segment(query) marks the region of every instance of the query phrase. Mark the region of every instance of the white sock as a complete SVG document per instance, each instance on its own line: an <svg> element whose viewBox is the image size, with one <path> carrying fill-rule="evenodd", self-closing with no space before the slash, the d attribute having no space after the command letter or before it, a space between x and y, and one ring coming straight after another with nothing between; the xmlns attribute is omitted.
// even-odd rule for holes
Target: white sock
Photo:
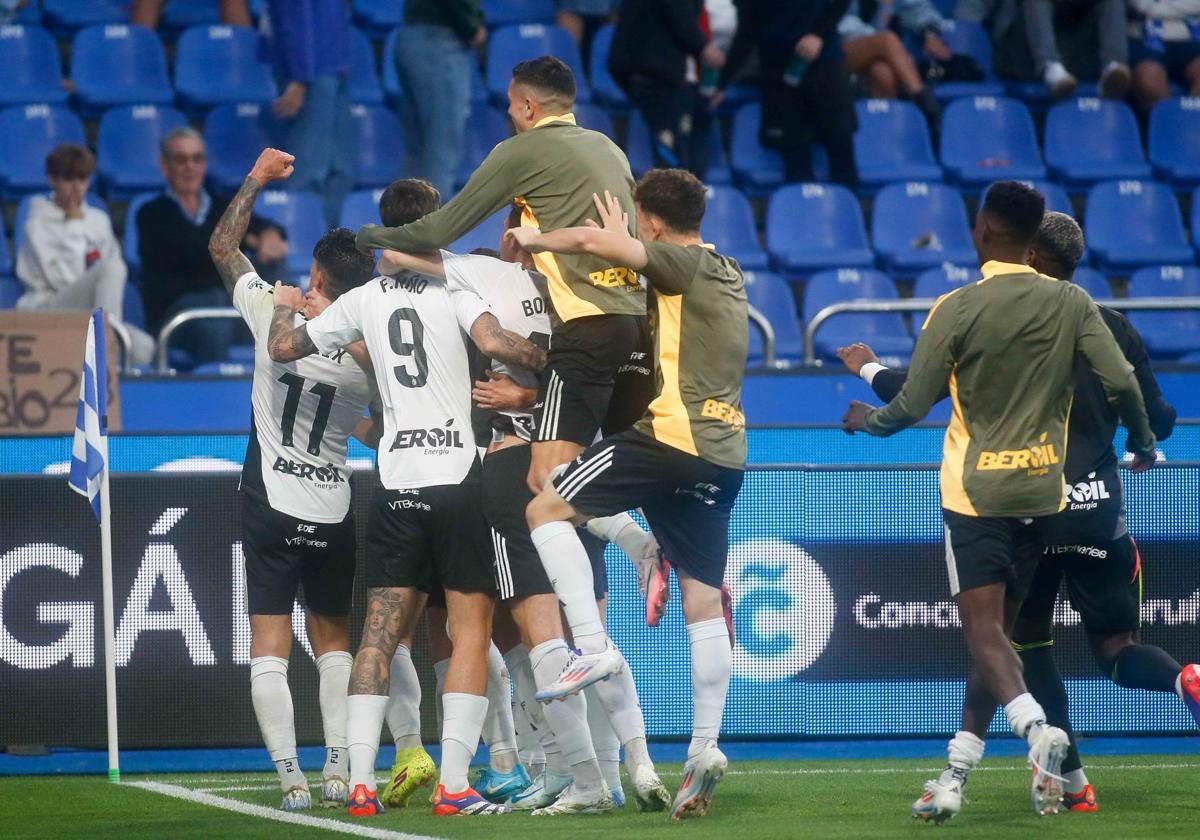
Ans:
<svg viewBox="0 0 1200 840"><path fill-rule="evenodd" d="M620 764L620 742L592 685L583 691L587 702L587 723L601 773L611 791L621 789Z"/></svg>
<svg viewBox="0 0 1200 840"><path fill-rule="evenodd" d="M599 538L615 544L635 563L641 560L650 537L629 514L624 512L611 516L592 519L586 523L587 530Z"/></svg>
<svg viewBox="0 0 1200 840"><path fill-rule="evenodd" d="M323 773L324 778L335 776L348 777L346 766L346 749L347 689L354 658L346 651L330 651L317 658L316 663L319 674L319 696L327 757Z"/></svg>
<svg viewBox="0 0 1200 840"><path fill-rule="evenodd" d="M952 780L956 779L965 785L969 773L974 770L982 760L985 748L985 742L973 733L965 731L958 731L948 743L947 749L948 755L948 766L942 773L940 778L943 783L949 784Z"/></svg>
<svg viewBox="0 0 1200 840"><path fill-rule="evenodd" d="M1064 774L1064 789L1067 793L1074 794L1080 793L1088 784L1088 779L1083 769L1080 768Z"/></svg>
<svg viewBox="0 0 1200 840"><path fill-rule="evenodd" d="M450 663L450 658L435 661L433 668L435 676L435 697L439 699L435 704L435 708L439 732L443 725L443 706L440 700L444 692L444 686Z"/></svg>
<svg viewBox="0 0 1200 840"><path fill-rule="evenodd" d="M495 644L489 644L487 697L489 705L482 733L484 742L488 745L490 767L500 773L506 773L512 770L517 760L517 749L510 680L502 655Z"/></svg>
<svg viewBox="0 0 1200 840"><path fill-rule="evenodd" d="M1037 727L1046 723L1046 716L1043 709L1030 693L1026 692L1018 696L1003 707L1005 711L1012 730L1015 734L1031 743Z"/></svg>
<svg viewBox="0 0 1200 840"><path fill-rule="evenodd" d="M688 751L689 760L710 746L715 746L719 736L731 672L732 655L727 628L723 617L687 625L687 631L690 643L693 700L694 704L692 739Z"/></svg>
<svg viewBox="0 0 1200 840"><path fill-rule="evenodd" d="M544 724L544 717L535 697L536 688L527 652L524 645L518 644L503 655L513 690L512 702L515 734L519 757L528 768L527 756L531 757L542 749L539 730Z"/></svg>
<svg viewBox="0 0 1200 840"><path fill-rule="evenodd" d="M470 764L476 752L489 702L485 696L453 692L442 693L442 705L444 718L442 740L442 754L440 782L448 793L460 793L468 788L467 776Z"/></svg>
<svg viewBox="0 0 1200 840"><path fill-rule="evenodd" d="M278 773L282 790L286 791L295 786L308 786L299 768L294 722L293 704L287 679L288 661L279 657L265 656L252 658L250 671L252 702L265 745Z"/></svg>
<svg viewBox="0 0 1200 840"><path fill-rule="evenodd" d="M409 749L422 746L421 734L420 707L422 694L418 674L412 661L410 649L404 645L398 645L391 662L388 704L386 716L388 727L397 749Z"/></svg>
<svg viewBox="0 0 1200 840"><path fill-rule="evenodd" d="M553 522L535 528L531 533L531 538L558 598L562 604L576 646L585 653L594 653L604 650L607 639L595 597L593 576L588 556L573 526L567 522Z"/></svg>
<svg viewBox="0 0 1200 840"><path fill-rule="evenodd" d="M578 694L545 705L543 709L561 751L563 761L574 775L576 786L583 791L593 791L602 784L602 778L587 724L586 700ZM570 656L566 642L561 639L551 639L537 646L530 652L529 657L537 685L541 687L553 683L558 677Z"/></svg>
<svg viewBox="0 0 1200 840"><path fill-rule="evenodd" d="M609 679L594 684L595 694L600 700L611 724L624 750L624 758L626 769L631 778L635 778L637 768L644 764L653 769L646 744L644 721L636 688L627 661L620 672Z"/></svg>
<svg viewBox="0 0 1200 840"><path fill-rule="evenodd" d="M387 709L388 696L358 694L347 697L347 736L350 759L350 790L362 783L371 791L376 791L375 763L378 751L382 726Z"/></svg>

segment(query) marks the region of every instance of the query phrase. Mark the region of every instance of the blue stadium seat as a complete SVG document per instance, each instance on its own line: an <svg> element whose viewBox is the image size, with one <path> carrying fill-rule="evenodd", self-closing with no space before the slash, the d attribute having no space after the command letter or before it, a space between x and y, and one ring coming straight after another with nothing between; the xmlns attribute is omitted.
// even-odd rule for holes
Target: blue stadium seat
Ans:
<svg viewBox="0 0 1200 840"><path fill-rule="evenodd" d="M528 23L552 23L555 15L555 4L550 0L483 0L482 7L486 25L492 29L506 25Z"/></svg>
<svg viewBox="0 0 1200 840"><path fill-rule="evenodd" d="M125 323L143 330L147 329L143 301L138 283L126 283L122 305L122 317Z"/></svg>
<svg viewBox="0 0 1200 840"><path fill-rule="evenodd" d="M1116 273L1155 264L1190 264L1193 260L1193 252L1187 242L1178 201L1169 187L1150 181L1114 181L1097 185L1089 192L1085 217L1086 241L1101 271Z"/></svg>
<svg viewBox="0 0 1200 840"><path fill-rule="evenodd" d="M395 28L403 25L403 11L404 3L393 0L353 0L352 7L352 13L355 24L365 30L374 38L381 38Z"/></svg>
<svg viewBox="0 0 1200 840"><path fill-rule="evenodd" d="M487 89L495 103L507 105L507 91L514 65L522 61L544 55L553 55L566 62L574 74L577 87L577 103L589 103L591 97L578 46L573 37L564 29L554 24L528 23L501 27L492 32L489 42L485 74Z"/></svg>
<svg viewBox="0 0 1200 840"><path fill-rule="evenodd" d="M1073 282L1085 290L1093 299L1100 300L1109 299L1113 297L1111 286L1105 276L1095 269L1085 266L1079 266L1074 273Z"/></svg>
<svg viewBox="0 0 1200 840"><path fill-rule="evenodd" d="M946 263L938 267L928 269L916 277L912 294L914 298L936 298L980 278L979 269ZM919 333L927 315L927 310L919 310L911 313L913 333Z"/></svg>
<svg viewBox="0 0 1200 840"><path fill-rule="evenodd" d="M208 158L207 176L213 190L220 194L231 194L238 189L264 147L279 144L281 129L267 106L251 103L218 105L206 116L204 135Z"/></svg>
<svg viewBox="0 0 1200 840"><path fill-rule="evenodd" d="M13 274L14 268L13 260L9 252L8 239L4 230L3 219L0 217L0 278Z"/></svg>
<svg viewBox="0 0 1200 840"><path fill-rule="evenodd" d="M509 210L506 206L486 219L476 227L451 244L448 250L454 253L464 254L478 248L498 249Z"/></svg>
<svg viewBox="0 0 1200 840"><path fill-rule="evenodd" d="M766 244L775 270L791 276L807 274L825 269L847 267L870 267L873 263L873 254L869 245L858 199L851 191L840 185L807 183L784 185L771 196L766 216Z"/></svg>
<svg viewBox="0 0 1200 840"><path fill-rule="evenodd" d="M1140 334L1151 356L1158 358L1174 358L1200 350L1200 310L1184 310L1159 312L1133 311L1128 313L1128 317ZM1144 268L1134 273L1129 284L1130 298L1200 296L1200 269L1190 266L1165 265Z"/></svg>
<svg viewBox="0 0 1200 840"><path fill-rule="evenodd" d="M23 243L30 202L33 194L29 194L22 197L17 206L14 220L13 239L13 253L14 257L18 254ZM108 213L108 206L102 197L90 192L84 196L87 204ZM49 195L49 191L44 184L42 190L37 191L42 194Z"/></svg>
<svg viewBox="0 0 1200 840"><path fill-rule="evenodd" d="M883 266L901 274L914 274L928 268L946 263L971 265L977 258L967 221L966 209L957 190L940 183L908 182L884 187L877 196L873 207L871 227L876 252Z"/></svg>
<svg viewBox="0 0 1200 840"><path fill-rule="evenodd" d="M182 33L178 42L175 61L177 90L182 107L190 111L201 112L221 103L270 102L276 95L276 87L269 65L259 59L259 33L247 27L221 25L192 27Z"/></svg>
<svg viewBox="0 0 1200 840"><path fill-rule="evenodd" d="M599 103L611 109L622 110L629 108L631 104L623 89L615 82L608 69L608 58L615 30L614 26L610 24L604 26L597 31L593 39L591 48L590 83L593 94Z"/></svg>
<svg viewBox="0 0 1200 840"><path fill-rule="evenodd" d="M653 167L653 156L650 144L649 132L639 111L633 109L629 114L626 135L626 151L634 176L640 176ZM719 123L714 119L710 129L710 153L708 167L703 180L708 184L728 185L732 183L732 174L723 147Z"/></svg>
<svg viewBox="0 0 1200 840"><path fill-rule="evenodd" d="M389 109L381 105L370 105L356 104L351 107L351 115L354 122L358 148L356 186L360 188L373 187L385 187L399 176L405 157L402 127L396 115Z"/></svg>
<svg viewBox="0 0 1200 840"><path fill-rule="evenodd" d="M762 271L768 268L768 258L759 242L752 207L744 195L733 186L711 186L708 190L706 211L702 223L702 235L705 241L713 243L719 253L734 258L745 271Z"/></svg>
<svg viewBox="0 0 1200 840"><path fill-rule="evenodd" d="M64 86L57 44L47 31L37 26L12 25L0 27L0 77L4 82L0 87L0 107L36 103L64 104L69 96Z"/></svg>
<svg viewBox="0 0 1200 840"><path fill-rule="evenodd" d="M464 184L482 161L496 145L509 137L511 132L508 118L505 112L483 103L474 106L468 119L464 135L463 150L456 177L459 185Z"/></svg>
<svg viewBox="0 0 1200 840"><path fill-rule="evenodd" d="M171 105L175 97L168 76L165 54L157 34L143 27L125 24L110 24L83 28L74 39L71 75L75 88L75 96L84 115L97 115L109 107L131 104Z"/></svg>
<svg viewBox="0 0 1200 840"><path fill-rule="evenodd" d="M344 201L338 222L339 226L355 231L367 224L380 224L378 207L383 188L357 190L349 194Z"/></svg>
<svg viewBox="0 0 1200 840"><path fill-rule="evenodd" d="M1073 188L1089 187L1101 181L1116 179L1139 179L1151 177L1151 168L1145 161L1135 116L1128 105L1115 100L1084 97L1057 104L1050 109L1046 118L1044 149L1046 161L1054 178Z"/></svg>
<svg viewBox="0 0 1200 840"><path fill-rule="evenodd" d="M253 374L253 362L248 363L233 361L220 361L201 364L194 367L189 371L192 376L223 376L238 377Z"/></svg>
<svg viewBox="0 0 1200 840"><path fill-rule="evenodd" d="M16 10L15 14L12 18L12 23L16 25L33 26L42 26L42 15L41 0L30 0L27 4Z"/></svg>
<svg viewBox="0 0 1200 840"><path fill-rule="evenodd" d="M911 355L913 343L900 313L846 313L834 316L820 327L816 335L816 357L828 361L836 361L836 348L860 341L869 344L880 358L892 363L902 363ZM820 272L810 277L805 285L803 311L804 321L807 325L819 311L832 304L856 300L898 300L899 296L894 284L888 276L874 269L847 269Z"/></svg>
<svg viewBox="0 0 1200 840"><path fill-rule="evenodd" d="M127 205L122 239L124 258L133 280L137 281L140 268L139 239L136 219L138 210L148 201L157 197L160 192L146 192L133 197Z"/></svg>
<svg viewBox="0 0 1200 840"><path fill-rule="evenodd" d="M1189 353L1179 358L1177 362L1181 364L1200 365L1200 351Z"/></svg>
<svg viewBox="0 0 1200 840"><path fill-rule="evenodd" d="M382 104L384 100L384 92L380 82L372 46L366 35L360 30L352 27L350 35L350 51L351 67L348 82L352 102L368 104Z"/></svg>
<svg viewBox="0 0 1200 840"><path fill-rule="evenodd" d="M100 121L98 144L98 171L108 198L126 201L136 193L164 188L165 184L159 163L161 138L170 131L186 125L185 117L174 108L151 105L130 105L111 109L104 114Z"/></svg>
<svg viewBox="0 0 1200 840"><path fill-rule="evenodd" d="M943 117L941 136L941 162L953 181L967 188L978 189L995 180L1012 179L1040 179L1045 177L1046 169L1042 162L1032 117L1021 102L1006 97L974 96L955 100L946 107Z"/></svg>
<svg viewBox="0 0 1200 840"><path fill-rule="evenodd" d="M765 148L760 144L759 135L761 115L760 103L755 102L744 105L737 110L733 120L730 155L730 161L736 183L748 194L755 197L766 195L784 182L784 172L782 158L778 152Z"/></svg>
<svg viewBox="0 0 1200 840"><path fill-rule="evenodd" d="M763 271L746 271L745 284L748 302L767 318L774 330L776 341L776 358L781 361L796 362L803 360L803 338L798 316L796 301L791 284L778 275ZM764 350L759 331L752 323L749 328L749 362L762 363Z"/></svg>
<svg viewBox="0 0 1200 840"><path fill-rule="evenodd" d="M52 149L63 143L85 144L86 140L82 123L73 112L60 105L26 105L10 107L0 112L0 149L4 150L0 157L0 195L7 201L15 201L23 195L46 189L45 158Z"/></svg>
<svg viewBox="0 0 1200 840"><path fill-rule="evenodd" d="M45 24L54 31L57 37L66 38L78 30L91 25L124 23L128 21L130 4L129 0L42 0Z"/></svg>
<svg viewBox="0 0 1200 840"><path fill-rule="evenodd" d="M1074 217L1075 213L1073 205L1067 192L1062 186L1049 181L1027 181L1028 184L1040 192L1045 199L1046 210L1061 212Z"/></svg>
<svg viewBox="0 0 1200 840"><path fill-rule="evenodd" d="M933 89L936 97L943 102L966 96L1003 96L1005 87L996 78L992 69L992 39L980 24L968 21L947 20L942 29L943 38L953 53L970 56L975 59L984 74L984 80L977 82L945 82L935 85Z"/></svg>
<svg viewBox="0 0 1200 840"><path fill-rule="evenodd" d="M1200 97L1184 97L1166 100L1159 103L1151 114L1148 137L1149 154L1151 162L1160 178L1169 181L1177 188L1192 188L1200 185Z"/></svg>
<svg viewBox="0 0 1200 840"><path fill-rule="evenodd" d="M572 109L576 117L577 124L585 128L597 131L606 135L615 142L616 138L615 128L607 112L599 106L582 103L577 105Z"/></svg>
<svg viewBox="0 0 1200 840"><path fill-rule="evenodd" d="M1200 254L1200 188L1198 188L1192 195L1190 229L1193 244Z"/></svg>
<svg viewBox="0 0 1200 840"><path fill-rule="evenodd" d="M287 266L293 277L308 274L311 266L311 257L314 246L327 229L321 199L312 193L280 190L264 190L254 208L256 213L279 224L286 230L288 241Z"/></svg>
<svg viewBox="0 0 1200 840"><path fill-rule="evenodd" d="M173 38L186 29L193 26L220 24L220 6L210 0L168 0L163 10L160 20L160 28L163 33Z"/></svg>
<svg viewBox="0 0 1200 840"><path fill-rule="evenodd" d="M24 294L24 288L20 281L13 277L4 275L0 275L0 310L6 310L14 308L18 299Z"/></svg>
<svg viewBox="0 0 1200 840"><path fill-rule="evenodd" d="M942 179L942 170L934 158L927 121L914 104L901 100L870 99L857 101L859 128L854 137L855 155L860 184L867 190L877 189L887 183L899 181L937 181Z"/></svg>

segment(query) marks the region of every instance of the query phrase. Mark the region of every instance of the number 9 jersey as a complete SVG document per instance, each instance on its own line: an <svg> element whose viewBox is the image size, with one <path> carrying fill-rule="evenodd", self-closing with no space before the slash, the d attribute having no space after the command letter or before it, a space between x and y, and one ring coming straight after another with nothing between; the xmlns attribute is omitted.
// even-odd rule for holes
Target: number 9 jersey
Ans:
<svg viewBox="0 0 1200 840"><path fill-rule="evenodd" d="M491 307L477 295L465 290L450 293L444 280L406 271L394 276L379 277L340 296L326 311L307 323L307 334L319 352L328 354L364 338L375 371L376 383L383 404L384 426L378 457L380 480L389 491L461 484L478 458L471 423L471 382L466 345L472 324Z"/></svg>
<svg viewBox="0 0 1200 840"><path fill-rule="evenodd" d="M339 523L347 517L351 496L346 458L348 438L363 416L371 396L371 382L350 354L340 349L324 356L311 356L292 363L276 363L268 356L267 341L274 306L273 289L255 273L247 273L237 280L232 301L254 336L256 349L252 396L252 429L241 481L242 492L267 503L276 511L306 522Z"/></svg>

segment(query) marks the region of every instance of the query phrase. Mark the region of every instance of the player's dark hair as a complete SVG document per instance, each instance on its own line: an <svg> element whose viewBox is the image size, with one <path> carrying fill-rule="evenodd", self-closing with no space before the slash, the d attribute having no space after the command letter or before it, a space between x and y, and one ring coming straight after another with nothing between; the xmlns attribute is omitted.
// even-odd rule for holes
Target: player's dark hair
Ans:
<svg viewBox="0 0 1200 840"><path fill-rule="evenodd" d="M1042 221L1045 211L1045 199L1036 189L1023 183L1015 181L1002 181L994 184L989 188L980 211L999 224L1014 242L1031 243L1035 236Z"/></svg>
<svg viewBox="0 0 1200 840"><path fill-rule="evenodd" d="M390 184L381 195L379 205L380 218L383 225L389 227L399 227L418 220L441 206L440 192L428 181L421 179L400 179Z"/></svg>
<svg viewBox="0 0 1200 840"><path fill-rule="evenodd" d="M313 259L325 277L325 294L331 301L354 288L364 285L374 277L374 262L372 254L357 248L355 232L345 228L336 228L323 235L314 246Z"/></svg>
<svg viewBox="0 0 1200 840"><path fill-rule="evenodd" d="M575 78L569 66L559 58L546 55L520 62L513 67L512 80L527 87L544 99L568 106L574 103L577 91Z"/></svg>
<svg viewBox="0 0 1200 840"><path fill-rule="evenodd" d="M95 172L96 164L95 158L91 152L86 146L75 144L63 144L54 148L47 156L45 162L47 176L66 179L82 179L89 178Z"/></svg>
<svg viewBox="0 0 1200 840"><path fill-rule="evenodd" d="M480 255L500 259L500 252L496 249L484 247L481 247L470 250L469 255Z"/></svg>
<svg viewBox="0 0 1200 840"><path fill-rule="evenodd" d="M657 216L672 230L679 233L698 233L706 207L706 191L702 182L688 170L677 169L653 169L646 173L635 186L634 199L643 212Z"/></svg>
<svg viewBox="0 0 1200 840"><path fill-rule="evenodd" d="M1052 264L1059 272L1053 275L1058 279L1069 279L1083 257L1085 246L1083 233L1078 223L1068 215L1060 212L1046 211L1033 241L1033 245L1038 254L1038 262Z"/></svg>

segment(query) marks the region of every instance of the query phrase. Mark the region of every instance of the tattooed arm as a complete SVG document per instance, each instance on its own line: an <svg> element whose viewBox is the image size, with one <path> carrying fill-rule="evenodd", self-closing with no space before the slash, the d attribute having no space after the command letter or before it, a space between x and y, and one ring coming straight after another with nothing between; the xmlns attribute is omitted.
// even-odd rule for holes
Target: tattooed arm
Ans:
<svg viewBox="0 0 1200 840"><path fill-rule="evenodd" d="M536 372L545 368L547 353L526 339L502 327L493 314L484 312L474 322L470 331L470 336L480 351L489 357L502 363L519 366Z"/></svg>
<svg viewBox="0 0 1200 840"><path fill-rule="evenodd" d="M276 283L274 290L275 303L268 338L268 353L271 359L277 362L291 362L316 353L317 349L308 334L307 325L294 326L295 314L305 306L305 300L298 288L280 283Z"/></svg>
<svg viewBox="0 0 1200 840"><path fill-rule="evenodd" d="M253 270L250 260L240 251L240 244L245 237L252 209L260 190L270 181L286 179L293 173L294 156L268 147L262 152L251 171L221 217L210 238L209 253L220 274L226 290L232 295L238 278Z"/></svg>

